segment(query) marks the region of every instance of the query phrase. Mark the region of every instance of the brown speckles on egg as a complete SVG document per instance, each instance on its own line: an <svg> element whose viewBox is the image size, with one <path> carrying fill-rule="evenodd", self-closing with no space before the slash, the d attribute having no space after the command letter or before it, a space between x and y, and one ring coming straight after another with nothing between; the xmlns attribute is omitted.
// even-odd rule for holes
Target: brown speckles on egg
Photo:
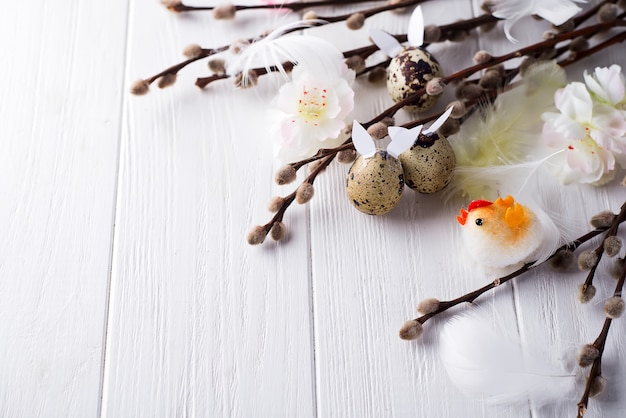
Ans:
<svg viewBox="0 0 626 418"><path fill-rule="evenodd" d="M388 69L387 86L390 95L395 102L399 102L414 93L424 88L429 80L435 77L443 77L443 72L439 64L429 52L421 48L411 47L406 47L397 56L392 59ZM438 96L431 96L424 94L412 105L403 107L408 111L417 112L426 110L433 106L436 101Z"/></svg>
<svg viewBox="0 0 626 418"><path fill-rule="evenodd" d="M395 158L391 157L384 151L378 151L373 157L369 158L358 157L351 167L347 177L347 194L350 201L359 211L369 214L383 214L388 212L396 206L400 199L404 185L404 177L401 163Z"/></svg>
<svg viewBox="0 0 626 418"><path fill-rule="evenodd" d="M456 161L454 151L445 137L432 134L428 136L420 135L412 147L408 150L401 154L399 158L403 168L405 180L407 186L421 193L434 193L441 190L448 185L452 177L453 171L456 165Z"/></svg>

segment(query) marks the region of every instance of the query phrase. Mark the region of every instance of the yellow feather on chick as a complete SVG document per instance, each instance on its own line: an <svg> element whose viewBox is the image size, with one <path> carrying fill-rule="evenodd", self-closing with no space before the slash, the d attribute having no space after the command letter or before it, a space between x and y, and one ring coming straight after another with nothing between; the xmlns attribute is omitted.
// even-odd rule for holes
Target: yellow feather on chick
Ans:
<svg viewBox="0 0 626 418"><path fill-rule="evenodd" d="M536 258L536 253L544 239L544 229L541 222L531 209L514 201L513 197L509 196L503 199L499 197L493 202L482 200L476 200L470 203L467 210L461 208L460 215L456 218L463 227L462 234L465 241L467 252L480 264L485 267L499 269L513 266L517 267Z"/></svg>

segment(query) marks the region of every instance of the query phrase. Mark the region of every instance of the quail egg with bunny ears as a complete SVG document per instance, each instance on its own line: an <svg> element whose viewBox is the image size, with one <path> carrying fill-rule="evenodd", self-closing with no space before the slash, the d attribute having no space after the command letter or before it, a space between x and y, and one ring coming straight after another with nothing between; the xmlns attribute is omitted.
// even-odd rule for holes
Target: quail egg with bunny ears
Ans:
<svg viewBox="0 0 626 418"><path fill-rule="evenodd" d="M419 133L421 126L411 129L411 134L392 141L385 150L377 149L373 140L363 126L355 121L352 130L352 137L355 148L360 155L353 163L348 173L346 188L348 198L357 210L367 214L376 215L384 214L392 210L399 203L404 187L404 172L398 156L413 144L414 139Z"/></svg>
<svg viewBox="0 0 626 418"><path fill-rule="evenodd" d="M392 99L397 103L420 91L425 89L427 82L436 77L443 77L443 70L435 58L425 49L421 47L424 37L424 23L421 7L417 6L412 14L407 32L409 46L403 46L391 35L383 31L375 29L370 31L370 38L379 48L392 58L387 73L387 89ZM430 109L437 101L438 95L429 95L424 92L420 97L415 99L412 104L403 107L410 112L420 112Z"/></svg>
<svg viewBox="0 0 626 418"><path fill-rule="evenodd" d="M403 167L405 182L408 187L420 193L435 193L446 187L451 181L456 164L455 152L445 137L436 132L445 122L451 113L452 107L443 114L427 129L415 137L413 145L398 157ZM392 138L407 130L397 127L389 127L389 133Z"/></svg>

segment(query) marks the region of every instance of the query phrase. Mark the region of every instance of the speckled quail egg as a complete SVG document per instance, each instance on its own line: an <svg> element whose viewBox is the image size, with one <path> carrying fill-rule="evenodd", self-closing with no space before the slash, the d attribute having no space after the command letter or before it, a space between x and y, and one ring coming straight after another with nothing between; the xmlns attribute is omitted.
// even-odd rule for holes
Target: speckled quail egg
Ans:
<svg viewBox="0 0 626 418"><path fill-rule="evenodd" d="M385 214L394 208L400 200L404 186L404 178L403 169L400 161L384 151L379 150L372 156L367 158L360 155L353 163L348 173L347 180L347 195L352 204L361 212L374 215Z"/></svg>
<svg viewBox="0 0 626 418"><path fill-rule="evenodd" d="M424 88L430 79L437 77L443 77L443 72L440 65L437 61L429 52L422 48L418 47L404 47L401 52L392 59L388 68L387 79L387 88L391 97L396 103L402 100ZM424 111L432 107L437 100L438 96L430 96L425 93L412 105L405 106L404 109L411 112L419 112Z"/></svg>
<svg viewBox="0 0 626 418"><path fill-rule="evenodd" d="M452 147L446 138L436 133L431 133L427 135L420 134L411 148L399 155L399 159L403 168L405 181L407 186L421 193L434 193L439 191L446 187L452 179L453 171L456 165L456 158Z"/></svg>

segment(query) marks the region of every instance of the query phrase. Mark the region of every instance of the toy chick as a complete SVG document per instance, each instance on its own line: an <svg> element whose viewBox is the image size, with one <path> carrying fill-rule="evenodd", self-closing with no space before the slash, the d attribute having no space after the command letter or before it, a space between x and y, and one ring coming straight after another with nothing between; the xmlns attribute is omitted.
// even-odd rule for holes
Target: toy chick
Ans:
<svg viewBox="0 0 626 418"><path fill-rule="evenodd" d="M463 226L462 231L467 250L476 261L485 267L489 268L500 269L521 264L535 259L544 239L545 233L542 223L533 211L527 207L515 202L511 195L503 199L500 197L494 202L483 200L476 200L471 202L466 210L461 208L457 221Z"/></svg>

